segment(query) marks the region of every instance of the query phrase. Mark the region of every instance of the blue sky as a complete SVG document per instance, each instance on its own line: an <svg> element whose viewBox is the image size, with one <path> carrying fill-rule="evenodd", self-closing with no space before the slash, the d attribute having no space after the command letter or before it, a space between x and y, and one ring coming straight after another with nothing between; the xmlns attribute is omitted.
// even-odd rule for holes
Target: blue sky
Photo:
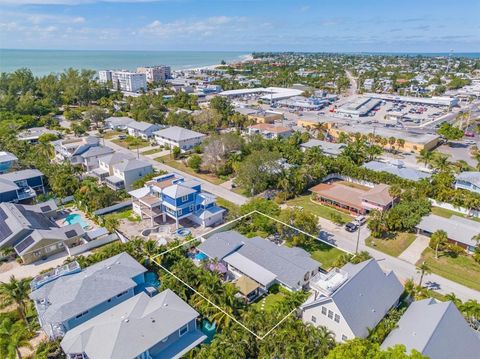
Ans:
<svg viewBox="0 0 480 359"><path fill-rule="evenodd" d="M0 48L52 49L171 50L266 51L329 51L426 52L480 52L480 0L458 0L454 1L436 0L339 0L335 1L319 0L313 1L283 0L49 0L0 0Z"/></svg>

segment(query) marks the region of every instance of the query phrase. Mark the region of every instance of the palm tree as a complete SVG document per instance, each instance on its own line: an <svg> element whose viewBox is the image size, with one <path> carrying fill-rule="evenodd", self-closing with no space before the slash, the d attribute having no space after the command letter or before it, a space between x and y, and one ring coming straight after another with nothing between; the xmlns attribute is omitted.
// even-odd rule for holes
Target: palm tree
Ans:
<svg viewBox="0 0 480 359"><path fill-rule="evenodd" d="M26 317L26 304L28 300L28 295L30 291L29 281L25 279L18 280L12 275L9 282L0 284L0 298L4 305L9 305L15 303L17 307L17 311L20 318L26 323L27 327L29 324Z"/></svg>
<svg viewBox="0 0 480 359"><path fill-rule="evenodd" d="M435 246L435 258L438 259L438 253L439 247L444 245L448 240L448 236L446 232L443 230L437 230L431 235L431 239L430 240L431 246Z"/></svg>
<svg viewBox="0 0 480 359"><path fill-rule="evenodd" d="M433 160L434 156L433 152L423 149L420 152L419 156L417 158L418 161L422 161L424 162L424 166L427 167L427 163L428 164Z"/></svg>
<svg viewBox="0 0 480 359"><path fill-rule="evenodd" d="M419 284L417 285L421 288L424 276L424 275L432 273L430 268L424 260L417 268L417 273L421 274L420 275Z"/></svg>
<svg viewBox="0 0 480 359"><path fill-rule="evenodd" d="M3 358L8 359L14 359L16 358L21 359L22 357L20 350L21 347L32 349L32 346L29 341L31 337L31 332L20 322L12 322L9 318L5 318L0 325L0 354Z"/></svg>
<svg viewBox="0 0 480 359"><path fill-rule="evenodd" d="M453 292L446 295L445 294L445 299L446 299L454 303L457 307L461 305L462 303L462 302Z"/></svg>

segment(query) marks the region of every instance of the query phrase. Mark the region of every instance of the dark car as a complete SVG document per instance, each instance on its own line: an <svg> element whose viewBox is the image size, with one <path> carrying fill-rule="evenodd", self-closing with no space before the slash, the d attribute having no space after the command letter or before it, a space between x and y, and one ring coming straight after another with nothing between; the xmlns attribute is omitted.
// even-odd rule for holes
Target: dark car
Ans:
<svg viewBox="0 0 480 359"><path fill-rule="evenodd" d="M345 225L345 230L349 232L354 232L358 229L358 225L352 222L350 222Z"/></svg>

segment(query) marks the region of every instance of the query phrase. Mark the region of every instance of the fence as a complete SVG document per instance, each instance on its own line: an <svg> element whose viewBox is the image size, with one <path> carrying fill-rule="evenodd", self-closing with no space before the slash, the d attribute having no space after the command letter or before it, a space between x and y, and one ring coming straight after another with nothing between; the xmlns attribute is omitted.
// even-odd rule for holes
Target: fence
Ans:
<svg viewBox="0 0 480 359"><path fill-rule="evenodd" d="M98 216L103 215L120 210L132 206L132 200L128 200L111 206L100 209L94 212L94 215Z"/></svg>
<svg viewBox="0 0 480 359"><path fill-rule="evenodd" d="M87 251L100 246L110 243L119 239L119 236L116 234L111 234L104 237L90 241L86 243L73 247L67 247L67 251L70 256L73 256Z"/></svg>
<svg viewBox="0 0 480 359"><path fill-rule="evenodd" d="M453 205L448 203L442 202L437 201L429 198L429 199L433 206L439 207L445 209L457 212L473 217L480 218L480 211L478 210L471 210L461 207L456 207Z"/></svg>

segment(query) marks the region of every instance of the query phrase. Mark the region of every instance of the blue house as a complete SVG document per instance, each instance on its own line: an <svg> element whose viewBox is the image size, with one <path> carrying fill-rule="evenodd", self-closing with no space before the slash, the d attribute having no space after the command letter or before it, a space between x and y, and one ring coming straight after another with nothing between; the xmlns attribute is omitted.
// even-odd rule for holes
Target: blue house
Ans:
<svg viewBox="0 0 480 359"><path fill-rule="evenodd" d="M66 334L61 343L62 348L69 359L103 359L107 358L124 359L167 359L181 358L190 350L204 341L206 337L197 327L197 318L199 314L173 292L168 289L150 298L146 293L141 293L78 326Z"/></svg>
<svg viewBox="0 0 480 359"><path fill-rule="evenodd" d="M17 161L18 159L16 156L9 152L4 151L0 151L0 173L4 173L8 171Z"/></svg>
<svg viewBox="0 0 480 359"><path fill-rule="evenodd" d="M161 217L164 223L168 217L174 219L178 227L179 221L183 219L188 219L204 227L211 226L223 220L224 209L216 205L216 197L208 193L202 192L201 184L193 180L186 180L174 173L170 173L162 176L159 176L146 183L145 187L129 192L133 199L132 204L134 212L144 218L150 219L152 227L156 219Z"/></svg>
<svg viewBox="0 0 480 359"><path fill-rule="evenodd" d="M50 339L55 339L63 336L68 331L141 292L144 288L146 268L141 265L127 253L121 253L84 269L79 272L75 269L62 271L62 275L40 286L36 286L37 289L31 292L30 297L34 302L38 315L40 325Z"/></svg>
<svg viewBox="0 0 480 359"><path fill-rule="evenodd" d="M26 169L18 171L6 173L0 175L0 202L17 202L31 199L35 197L37 193L44 193L43 173L35 169Z"/></svg>
<svg viewBox="0 0 480 359"><path fill-rule="evenodd" d="M455 182L455 189L464 189L472 192L479 193L480 193L480 172L476 172L473 171L469 172L463 172L459 174L458 175Z"/></svg>

